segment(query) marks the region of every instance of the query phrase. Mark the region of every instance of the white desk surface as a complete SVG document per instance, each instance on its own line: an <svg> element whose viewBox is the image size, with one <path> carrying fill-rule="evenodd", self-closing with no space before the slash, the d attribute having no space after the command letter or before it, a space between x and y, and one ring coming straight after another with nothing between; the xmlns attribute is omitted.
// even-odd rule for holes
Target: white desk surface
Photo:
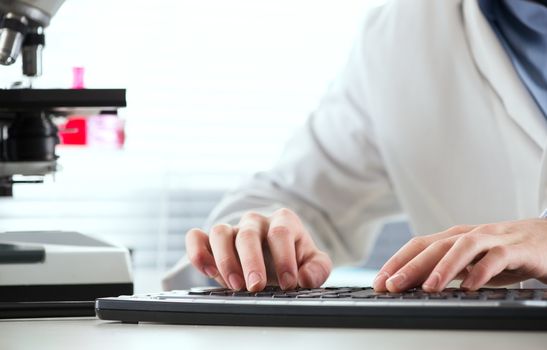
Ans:
<svg viewBox="0 0 547 350"><path fill-rule="evenodd" d="M49 319L22 319L0 320L0 350L25 349L101 349L135 349L158 350L176 349L195 350L218 349L256 350L283 349L362 349L447 350L504 349L521 350L547 350L547 332L523 332L407 330L349 329L248 327L202 326L191 326L142 323L137 325L99 320L95 318L51 318ZM136 291L141 292L158 290L160 273L153 271L140 271L135 275ZM330 281L334 285L349 283L351 278L355 278L351 271L343 271L333 275ZM364 272L357 275L365 286L373 274Z"/></svg>
<svg viewBox="0 0 547 350"><path fill-rule="evenodd" d="M384 350L397 349L411 350L418 349L453 350L497 349L528 350L547 349L547 332L505 332L393 330L359 329L329 329L295 328L200 326L169 325L145 323L137 325L103 321L91 318L63 319L0 320L0 350L23 349L102 349L144 349L148 350L181 349L203 350L208 349L257 349L261 350L280 349L380 349Z"/></svg>

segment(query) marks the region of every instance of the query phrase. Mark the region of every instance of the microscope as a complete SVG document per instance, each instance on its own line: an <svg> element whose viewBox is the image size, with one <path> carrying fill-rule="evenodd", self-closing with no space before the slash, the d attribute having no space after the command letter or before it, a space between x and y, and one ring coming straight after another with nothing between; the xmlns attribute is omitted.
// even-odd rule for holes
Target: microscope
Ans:
<svg viewBox="0 0 547 350"><path fill-rule="evenodd" d="M126 107L125 89L48 89L15 88L11 89L0 89L0 196L13 196L13 184L22 183L41 183L45 175L53 173L57 170L57 156L54 149L59 142L58 130L52 118L74 115L98 115L102 112L115 113L118 107ZM0 65L12 65L21 57L23 75L30 79L34 79L42 75L42 51L45 45L45 29L65 0L0 0ZM14 180L13 175L17 175L24 180Z"/></svg>
<svg viewBox="0 0 547 350"><path fill-rule="evenodd" d="M18 232L0 232L0 318L25 317L94 315L94 300L99 297L133 293L133 286L130 259L128 250L76 232L50 231L22 231ZM117 108L126 106L125 89L48 89L12 88L0 90L0 196L9 197L13 196L13 185L19 183L41 183L44 176L57 170L56 146L59 142L58 130L52 119L73 115L99 115L102 111L115 112ZM23 76L35 78L42 74L42 51L45 45L44 30L65 0L0 0L0 65L12 65L21 58ZM16 181L14 176L24 178Z"/></svg>

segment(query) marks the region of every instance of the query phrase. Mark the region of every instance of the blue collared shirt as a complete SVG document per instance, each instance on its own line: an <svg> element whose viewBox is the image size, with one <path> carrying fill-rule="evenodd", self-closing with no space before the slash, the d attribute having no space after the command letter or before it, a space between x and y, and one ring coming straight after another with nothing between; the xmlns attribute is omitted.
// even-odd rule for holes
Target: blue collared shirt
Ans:
<svg viewBox="0 0 547 350"><path fill-rule="evenodd" d="M547 1L543 0L478 0L481 10L500 40L511 60L520 78L547 119Z"/></svg>

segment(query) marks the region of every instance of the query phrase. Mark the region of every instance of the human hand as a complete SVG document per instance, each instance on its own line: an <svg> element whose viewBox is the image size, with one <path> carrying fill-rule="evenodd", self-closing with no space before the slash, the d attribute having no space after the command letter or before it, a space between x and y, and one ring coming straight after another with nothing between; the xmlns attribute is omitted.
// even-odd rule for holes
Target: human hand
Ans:
<svg viewBox="0 0 547 350"><path fill-rule="evenodd" d="M245 288L250 291L260 291L267 285L279 285L283 290L292 289L298 286L312 288L321 286L331 272L332 264L328 255L318 249L297 215L289 209L280 209L268 217L253 212L245 213L237 226L222 224L215 225L211 230L210 235L199 229L191 229L186 236L186 248L189 259L197 269L223 286L236 290Z"/></svg>
<svg viewBox="0 0 547 350"><path fill-rule="evenodd" d="M486 284L497 286L513 284L533 277L547 284L547 219L530 219L474 226L470 225L455 226L441 233L413 238L406 244L382 267L373 284L375 291L398 292L421 285L426 292L437 292L443 290L449 282L455 279L462 279L461 288L475 290Z"/></svg>

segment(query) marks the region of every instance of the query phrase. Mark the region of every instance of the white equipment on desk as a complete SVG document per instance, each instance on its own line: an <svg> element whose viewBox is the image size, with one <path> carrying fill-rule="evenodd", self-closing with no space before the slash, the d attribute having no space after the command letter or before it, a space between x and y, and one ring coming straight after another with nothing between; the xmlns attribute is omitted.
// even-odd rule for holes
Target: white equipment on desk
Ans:
<svg viewBox="0 0 547 350"><path fill-rule="evenodd" d="M91 301L99 297L134 293L129 251L125 248L113 245L80 233L59 231L31 231L29 232L10 232L0 233L0 301L5 302L68 301Z"/></svg>

